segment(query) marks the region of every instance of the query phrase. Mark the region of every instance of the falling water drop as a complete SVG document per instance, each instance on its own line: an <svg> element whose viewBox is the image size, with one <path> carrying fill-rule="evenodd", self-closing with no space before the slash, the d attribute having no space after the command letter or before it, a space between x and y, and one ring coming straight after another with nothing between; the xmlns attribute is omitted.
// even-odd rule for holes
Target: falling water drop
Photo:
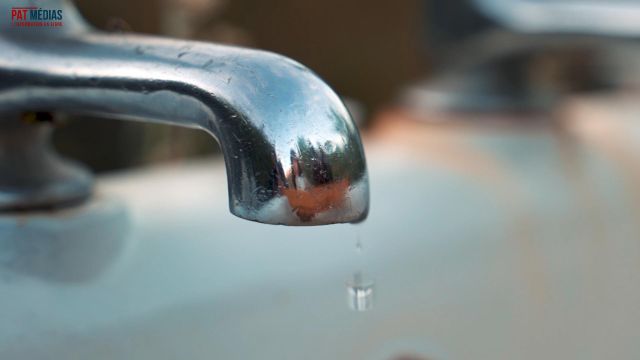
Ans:
<svg viewBox="0 0 640 360"><path fill-rule="evenodd" d="M355 311L367 311L372 309L374 305L375 282L371 279L366 278L361 272L356 272L351 280L347 282L347 300L350 308Z"/></svg>
<svg viewBox="0 0 640 360"><path fill-rule="evenodd" d="M347 299L350 309L357 311L367 311L372 309L374 304L374 287L375 283L374 280L363 275L363 269L366 269L365 258L363 252L363 243L362 238L360 235L360 226L355 227L355 241L356 261L354 262L355 268L350 279L346 282L347 290Z"/></svg>

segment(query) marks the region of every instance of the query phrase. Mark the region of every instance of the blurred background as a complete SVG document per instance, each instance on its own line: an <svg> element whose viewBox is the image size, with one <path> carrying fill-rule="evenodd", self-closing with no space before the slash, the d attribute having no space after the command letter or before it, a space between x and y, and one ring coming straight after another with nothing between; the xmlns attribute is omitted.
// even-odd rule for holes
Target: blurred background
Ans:
<svg viewBox="0 0 640 360"><path fill-rule="evenodd" d="M509 123L528 123L542 120L557 123L550 115L575 94L599 94L623 91L634 92L639 83L640 53L635 45L638 4L634 1L616 0L608 2L577 1L481 0L408 0L397 2L377 0L365 2L332 0L305 2L290 0L265 1L249 0L115 0L111 1L81 0L76 2L81 12L95 27L112 32L138 32L265 49L289 56L313 69L343 97L359 125L365 131L389 120L395 124L408 119L433 123L444 119L469 120L509 116ZM54 141L62 153L86 163L96 172L125 168L157 161L174 160L216 153L219 147L203 132L161 125L71 118L62 120Z"/></svg>

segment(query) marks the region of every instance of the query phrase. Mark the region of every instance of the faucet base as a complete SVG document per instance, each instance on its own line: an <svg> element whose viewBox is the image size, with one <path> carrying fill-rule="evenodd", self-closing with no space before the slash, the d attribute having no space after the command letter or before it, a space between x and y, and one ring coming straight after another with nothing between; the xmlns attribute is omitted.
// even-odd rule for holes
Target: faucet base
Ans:
<svg viewBox="0 0 640 360"><path fill-rule="evenodd" d="M17 115L15 121L2 121L0 128L0 212L17 211L28 211L63 207L78 204L90 197L93 187L93 178L90 172L83 167L60 157L53 149L50 142L52 128L50 124L40 122L36 120L31 123L27 118L37 118L31 113L21 119Z"/></svg>

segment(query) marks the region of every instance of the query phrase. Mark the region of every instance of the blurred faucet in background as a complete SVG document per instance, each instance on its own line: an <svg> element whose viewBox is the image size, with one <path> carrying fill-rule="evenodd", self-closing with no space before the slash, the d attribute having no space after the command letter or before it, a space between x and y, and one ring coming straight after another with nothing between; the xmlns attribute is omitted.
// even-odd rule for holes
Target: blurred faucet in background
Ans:
<svg viewBox="0 0 640 360"><path fill-rule="evenodd" d="M424 84L407 91L404 99L414 107L427 109L479 111L548 109L566 94L640 84L640 65L637 59L639 52L636 41L640 34L640 2L617 0L603 2L587 0L578 1L562 0L547 1L519 0L430 0L425 3L427 39L429 53L434 65L431 78Z"/></svg>

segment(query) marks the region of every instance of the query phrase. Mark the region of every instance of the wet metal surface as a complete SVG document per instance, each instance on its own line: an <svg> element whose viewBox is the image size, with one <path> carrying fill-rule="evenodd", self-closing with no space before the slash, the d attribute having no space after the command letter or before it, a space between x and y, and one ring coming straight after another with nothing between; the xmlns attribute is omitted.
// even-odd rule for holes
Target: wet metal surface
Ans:
<svg viewBox="0 0 640 360"><path fill-rule="evenodd" d="M0 35L0 114L7 121L17 113L40 110L55 111L166 123L203 129L217 139L224 154L227 172L230 211L239 217L264 223L294 225L314 225L362 221L368 212L368 180L364 155L358 131L343 103L329 87L307 68L288 58L268 52L202 43L132 35L104 34L88 30L69 10L64 27L45 32L37 28L5 29ZM49 1L48 5L69 8L60 1Z"/></svg>

